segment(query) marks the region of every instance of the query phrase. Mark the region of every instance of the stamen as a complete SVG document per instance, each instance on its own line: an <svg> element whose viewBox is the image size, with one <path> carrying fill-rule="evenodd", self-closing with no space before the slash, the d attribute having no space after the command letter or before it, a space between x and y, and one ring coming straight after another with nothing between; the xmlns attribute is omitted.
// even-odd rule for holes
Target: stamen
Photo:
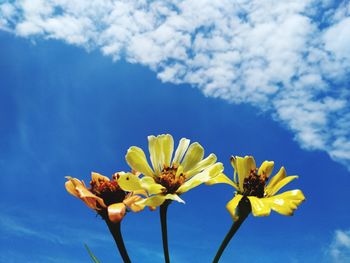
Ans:
<svg viewBox="0 0 350 263"><path fill-rule="evenodd" d="M92 181L90 182L91 188L91 192L100 197L101 197L106 205L110 205L114 203L118 203L123 201L125 199L126 193L121 189L116 181L103 181L95 182L97 181Z"/></svg>
<svg viewBox="0 0 350 263"><path fill-rule="evenodd" d="M267 176L259 176L257 173L257 169L253 169L252 171L251 169L249 176L247 176L244 180L243 185L244 191L243 195L248 196L256 196L260 198L264 197L264 188L267 180Z"/></svg>
<svg viewBox="0 0 350 263"><path fill-rule="evenodd" d="M178 169L179 168L175 166L169 167L164 166L159 177L156 178L157 183L161 184L165 187L164 194L170 193L171 194L175 193L178 188L185 182L185 177L183 173L181 172L177 173Z"/></svg>

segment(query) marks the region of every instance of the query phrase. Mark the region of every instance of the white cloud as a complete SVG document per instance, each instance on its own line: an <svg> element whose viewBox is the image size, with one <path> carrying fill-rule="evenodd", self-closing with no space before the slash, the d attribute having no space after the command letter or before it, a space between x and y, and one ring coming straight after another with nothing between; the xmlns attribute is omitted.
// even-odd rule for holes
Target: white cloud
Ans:
<svg viewBox="0 0 350 263"><path fill-rule="evenodd" d="M281 122L295 133L295 138L304 149L327 151L330 157L350 168L350 94L349 90L350 54L350 5L348 1L316 0L298 1L300 0L278 1L241 0L237 1L221 0L195 0L113 1L23 0L7 1L0 5L0 29L6 30L23 37L56 39L88 49L100 49L102 53L116 59L124 59L132 63L139 63L150 67L162 81L177 83L187 83L197 87L206 95L217 97L236 103L250 103L261 110L270 112L275 120Z"/></svg>
<svg viewBox="0 0 350 263"><path fill-rule="evenodd" d="M350 262L350 231L336 230L334 235L333 240L329 248L328 252L330 256L333 263L343 263Z"/></svg>

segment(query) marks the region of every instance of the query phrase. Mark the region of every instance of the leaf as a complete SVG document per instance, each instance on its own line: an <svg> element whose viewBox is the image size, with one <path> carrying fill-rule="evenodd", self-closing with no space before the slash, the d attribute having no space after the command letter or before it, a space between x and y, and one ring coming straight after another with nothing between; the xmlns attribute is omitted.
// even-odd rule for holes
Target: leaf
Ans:
<svg viewBox="0 0 350 263"><path fill-rule="evenodd" d="M88 244L84 244L85 247L90 256L94 263L100 263L100 262L97 258L92 252L87 245Z"/></svg>

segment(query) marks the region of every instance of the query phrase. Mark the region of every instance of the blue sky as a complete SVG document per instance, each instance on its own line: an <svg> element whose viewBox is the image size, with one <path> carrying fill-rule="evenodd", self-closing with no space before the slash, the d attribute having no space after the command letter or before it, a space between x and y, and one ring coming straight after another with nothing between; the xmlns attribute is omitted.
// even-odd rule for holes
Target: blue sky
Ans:
<svg viewBox="0 0 350 263"><path fill-rule="evenodd" d="M177 142L182 136L200 142L208 154L214 152L224 164L226 173L232 175L229 156L253 154L259 164L265 160L274 160L276 169L283 165L289 174L299 174L299 179L290 185L290 189L303 189L307 199L291 218L274 214L267 218L249 218L225 252L221 262L231 262L232 258L241 262L325 262L347 262L350 252L349 161L348 104L348 79L350 51L342 43L348 36L346 26L349 19L347 2L322 4L328 15L305 14L315 22L307 25L305 17L294 17L298 23L305 22L304 29L326 20L330 26L322 31L293 32L310 44L309 34L323 42L312 45L313 59L319 62L302 64L292 59L305 52L302 44L280 56L290 60L292 76L282 70L277 75L288 74L281 80L271 73L282 62L271 54L254 59L243 57L231 68L225 64L225 58L234 60L234 50L226 50L215 38L218 33L214 30L210 36L212 41L197 41L191 50L192 63L182 58L182 51L167 46L166 58L155 43L150 51L149 39L162 39L135 32L134 37L139 39L141 49L132 42L123 41L121 32L114 32L107 28L97 36L90 35L98 30L79 32L68 29L73 22L53 21L59 14L46 11L33 19L33 11L23 2L1 4L0 21L0 155L2 194L0 205L0 262L88 262L89 258L83 246L86 242L102 262L111 262L120 259L103 221L79 201L67 194L64 188L64 176L69 175L88 181L92 170L109 176L117 171L128 169L124 160L125 152L131 144L147 148L147 136L151 134L171 133ZM169 210L169 238L171 255L175 262L210 262L220 242L231 224L231 219L225 208L233 193L229 186L198 187L182 196L187 205L173 204ZM131 257L136 262L162 262L161 240L158 213L146 211L138 214L128 214L123 223L124 237ZM245 11L253 26L250 32L259 39L259 33L274 37L266 32L265 21L256 21L250 15L250 7L243 6L241 12ZM282 5L278 14L299 14L306 6L298 6L291 0L285 13ZM75 7L57 3L60 11L77 19L78 1ZM279 44L288 49L282 39L295 39L295 35L283 36L279 42L267 41L278 54ZM264 59L273 68L262 72L258 60ZM297 28L288 17L281 15L281 21L288 21L285 29ZM181 36L174 34L173 39L186 46L186 33ZM237 79L225 76L232 74L230 69L245 76ZM169 27L177 23L165 19L157 23ZM257 48L243 37L254 56ZM161 33L139 26L140 32ZM224 41L239 45L234 40L224 35ZM340 29L344 36L341 40L334 39ZM110 38L107 34L117 34L121 40ZM211 58L210 65L205 63L204 54ZM182 17L182 23L197 23ZM333 56L325 59L321 51ZM258 89L254 83L254 78L262 86ZM95 19L104 12L96 10ZM197 34L210 30L202 27ZM52 22L56 27L44 27ZM16 12L8 10L14 5ZM40 0L31 5L40 5ZM273 88L280 85L278 92Z"/></svg>

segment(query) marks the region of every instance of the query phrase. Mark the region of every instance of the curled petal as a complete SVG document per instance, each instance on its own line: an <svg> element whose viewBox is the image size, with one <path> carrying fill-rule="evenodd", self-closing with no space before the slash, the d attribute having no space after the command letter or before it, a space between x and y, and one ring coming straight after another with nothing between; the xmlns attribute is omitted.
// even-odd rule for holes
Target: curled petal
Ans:
<svg viewBox="0 0 350 263"><path fill-rule="evenodd" d="M183 160L181 164L183 167L185 172L190 170L192 168L199 162L203 159L204 153L204 149L199 143L195 142L190 145Z"/></svg>
<svg viewBox="0 0 350 263"><path fill-rule="evenodd" d="M189 146L190 142L190 140L185 138L182 138L179 142L179 144L175 152L174 158L173 160L173 164L177 166L179 165L185 153Z"/></svg>
<svg viewBox="0 0 350 263"><path fill-rule="evenodd" d="M262 175L266 177L267 179L270 176L273 170L274 166L274 162L272 161L264 161L261 166L260 166L258 171L258 175Z"/></svg>
<svg viewBox="0 0 350 263"><path fill-rule="evenodd" d="M78 198L79 198L79 197L78 193L76 189L76 185L82 184L78 179L67 176L68 181L65 182L65 187L68 192L72 195Z"/></svg>
<svg viewBox="0 0 350 263"><path fill-rule="evenodd" d="M75 178L70 177L66 177L69 181L66 182L65 185L68 192L74 196L82 200L86 205L92 209L97 210L99 210L99 207L97 205L98 203L100 207L107 207L104 203L103 199L95 195L88 190L83 183L83 182Z"/></svg>
<svg viewBox="0 0 350 263"><path fill-rule="evenodd" d="M126 207L124 203L114 203L116 204L109 205L107 209L108 211L108 216L110 221L115 223L119 222L124 218L126 211Z"/></svg>
<svg viewBox="0 0 350 263"><path fill-rule="evenodd" d="M236 221L238 220L238 216L236 212L237 209L236 209L239 203L243 196L239 194L236 194L232 200L231 200L227 203L226 207L234 221Z"/></svg>
<svg viewBox="0 0 350 263"><path fill-rule="evenodd" d="M128 150L125 158L129 166L134 170L140 172L145 175L147 176L154 177L154 173L152 169L150 167L147 161L145 154L141 148L135 146L131 146Z"/></svg>
<svg viewBox="0 0 350 263"><path fill-rule="evenodd" d="M134 212L138 212L144 209L145 206L141 204L137 203L139 201L143 199L141 197L136 195L133 195L129 197L125 199L124 199L123 203L130 209Z"/></svg>

